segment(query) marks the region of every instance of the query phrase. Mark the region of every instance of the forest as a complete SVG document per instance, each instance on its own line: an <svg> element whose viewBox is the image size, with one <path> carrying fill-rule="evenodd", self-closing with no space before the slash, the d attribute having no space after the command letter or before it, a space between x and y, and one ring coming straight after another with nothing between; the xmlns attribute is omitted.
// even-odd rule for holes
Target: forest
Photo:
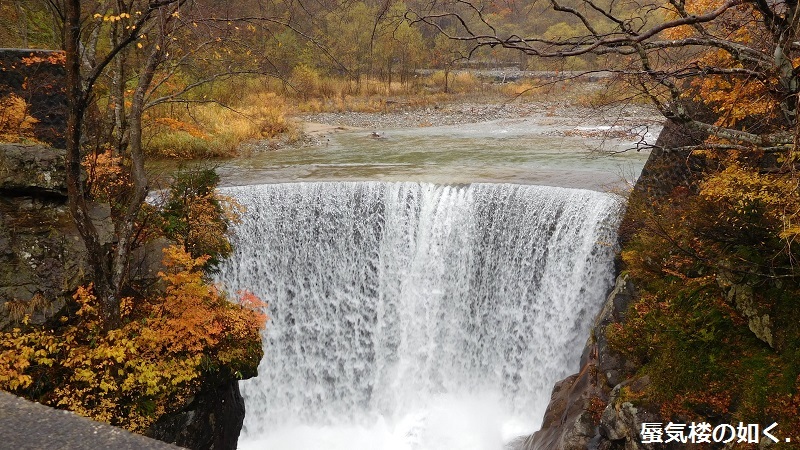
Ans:
<svg viewBox="0 0 800 450"><path fill-rule="evenodd" d="M45 324L30 323L36 301L4 303L16 325L3 332L0 344L0 389L141 433L211 379L250 377L262 355L260 333L267 320L262 307L271 301L243 291L234 302L210 282L208 275L233 250L226 234L244 212L235 200L215 192L219 177L210 170L175 174L162 210L145 201L153 185L144 166L152 161L234 158L248 140L263 139L292 143L303 138L291 115L311 111L384 111L400 106L423 107L461 97L535 100L552 81L533 78L502 86L478 77L480 69L509 68L522 71L611 74L602 94L572 102L648 104L663 116L672 137L632 148L670 155L693 175L660 192L633 187L620 234L619 268L637 285L637 295L622 321L605 329L611 352L625 359L628 380L647 380L643 389L621 386L618 398L658 414L663 422L778 423L785 438L773 448L795 448L800 439L800 355L798 246L800 203L797 169L798 109L800 86L800 7L796 1L735 0L405 1L243 1L213 2L185 0L13 0L0 2L0 47L63 50L52 57L64 70L67 205L86 249L91 282L77 289L65 308ZM13 94L0 98L0 141L38 144L25 99ZM164 242L163 270L146 285L131 277L131 254L155 241ZM96 203L109 204L113 239L104 241L89 213ZM609 402L607 391L588 401L596 426ZM757 448L752 443L738 442L726 448ZM607 448L624 448L615 440Z"/></svg>

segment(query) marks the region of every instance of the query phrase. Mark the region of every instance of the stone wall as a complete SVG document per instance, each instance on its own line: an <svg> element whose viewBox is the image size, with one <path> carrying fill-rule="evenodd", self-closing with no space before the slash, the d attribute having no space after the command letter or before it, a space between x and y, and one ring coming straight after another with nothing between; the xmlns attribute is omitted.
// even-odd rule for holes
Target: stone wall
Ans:
<svg viewBox="0 0 800 450"><path fill-rule="evenodd" d="M15 49L0 49L0 100L13 93L26 101L29 106L29 114L38 121L34 125L35 139L56 148L64 148L63 132L66 124L66 111L64 53L60 51Z"/></svg>

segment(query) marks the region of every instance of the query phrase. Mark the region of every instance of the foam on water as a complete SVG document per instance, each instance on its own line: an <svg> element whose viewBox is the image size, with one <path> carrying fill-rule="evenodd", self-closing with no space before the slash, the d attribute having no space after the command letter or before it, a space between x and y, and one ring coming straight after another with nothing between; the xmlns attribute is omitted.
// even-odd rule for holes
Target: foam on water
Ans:
<svg viewBox="0 0 800 450"><path fill-rule="evenodd" d="M591 191L548 187L495 184L448 186L419 183L336 182L279 184L228 188L224 189L248 209L236 232L234 256L222 266L217 278L231 291L247 287L269 303L269 321L264 335L265 355L256 378L240 383L247 410L240 447L278 449L500 449L513 438L533 432L539 425L554 382L575 371L588 327L612 281L613 244L622 201L617 196Z"/></svg>

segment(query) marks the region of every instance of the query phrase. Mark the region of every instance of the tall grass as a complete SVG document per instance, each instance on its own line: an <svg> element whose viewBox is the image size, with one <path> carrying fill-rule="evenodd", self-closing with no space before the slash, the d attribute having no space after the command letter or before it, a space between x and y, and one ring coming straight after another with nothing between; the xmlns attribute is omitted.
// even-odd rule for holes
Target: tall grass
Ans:
<svg viewBox="0 0 800 450"><path fill-rule="evenodd" d="M289 118L298 113L343 112L386 112L407 108L422 108L450 102L539 101L567 102L579 106L592 106L609 102L620 97L619 89L603 88L598 84L571 80L556 83L546 80L522 80L510 83L496 83L481 79L466 71L454 71L447 74L448 90L444 92L445 72L438 71L426 76L414 76L401 83L395 80L390 83L378 79L363 77L357 81L349 78L323 75L311 67L301 65L296 68L288 79L260 79L232 80L203 87L195 97L215 102L189 104L182 107L164 106L148 113L145 147L149 155L159 158L191 159L229 157L236 156L245 142L263 139L292 142L299 140L302 134L298 125Z"/></svg>
<svg viewBox="0 0 800 450"><path fill-rule="evenodd" d="M289 108L284 98L274 93L263 90L244 89L247 94L225 106L220 102L214 102L195 104L183 109L160 109L152 112L149 118L145 148L149 155L158 158L190 159L228 157L236 156L241 145L249 140L283 138L290 141L299 138L299 129L288 117Z"/></svg>

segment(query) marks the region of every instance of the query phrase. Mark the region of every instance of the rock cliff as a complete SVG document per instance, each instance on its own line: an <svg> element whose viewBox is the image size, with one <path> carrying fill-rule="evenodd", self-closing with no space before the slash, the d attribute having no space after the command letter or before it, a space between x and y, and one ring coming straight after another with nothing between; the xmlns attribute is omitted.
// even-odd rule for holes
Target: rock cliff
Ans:
<svg viewBox="0 0 800 450"><path fill-rule="evenodd" d="M35 323L42 323L61 309L77 287L86 282L90 270L85 258L85 249L67 207L64 180L64 151L39 145L0 144L0 330L28 313Z"/></svg>
<svg viewBox="0 0 800 450"><path fill-rule="evenodd" d="M650 382L647 377L633 378L637 366L609 348L606 336L607 326L625 321L625 312L636 296L636 288L625 274L620 274L595 321L581 358L579 373L558 382L554 388L540 430L516 446L520 450L582 450L587 449L610 450L647 450L672 448L661 444L642 444L639 434L642 422L661 422L658 412L658 406L630 400L645 390ZM700 143L705 137L688 131L679 125L667 121L652 151L629 200L630 207L645 205L663 198L677 188L695 189L695 182L705 166L703 159L682 148ZM623 245L639 224L629 213L623 219L620 231L620 241Z"/></svg>

